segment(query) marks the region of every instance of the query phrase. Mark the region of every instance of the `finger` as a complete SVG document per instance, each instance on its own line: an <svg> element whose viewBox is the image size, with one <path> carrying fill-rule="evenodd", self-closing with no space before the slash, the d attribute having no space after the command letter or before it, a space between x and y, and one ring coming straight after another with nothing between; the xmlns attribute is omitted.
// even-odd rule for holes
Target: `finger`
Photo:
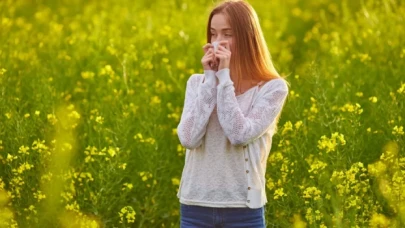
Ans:
<svg viewBox="0 0 405 228"><path fill-rule="evenodd" d="M219 44L220 46L229 47L229 42L226 40L222 40L224 41L220 41Z"/></svg>
<svg viewBox="0 0 405 228"><path fill-rule="evenodd" d="M207 51L204 55L204 57L210 56L214 55L213 49L212 51L211 49Z"/></svg>
<svg viewBox="0 0 405 228"><path fill-rule="evenodd" d="M207 48L213 44L210 43L205 44L202 48L204 49Z"/></svg>
<svg viewBox="0 0 405 228"><path fill-rule="evenodd" d="M213 55L211 54L209 55L207 55L203 58L206 60L212 59L213 57Z"/></svg>
<svg viewBox="0 0 405 228"><path fill-rule="evenodd" d="M218 49L218 53L219 52L223 54L225 54L231 56L232 52L224 47L220 49Z"/></svg>
<svg viewBox="0 0 405 228"><path fill-rule="evenodd" d="M208 43L204 45L203 48L204 52L207 52L212 46L213 48L213 45L209 43Z"/></svg>
<svg viewBox="0 0 405 228"><path fill-rule="evenodd" d="M230 53L229 46L228 48L223 46L219 46L218 49L219 50L224 51L228 53Z"/></svg>
<svg viewBox="0 0 405 228"><path fill-rule="evenodd" d="M221 60L226 58L227 57L223 54L218 53L218 55L217 53L215 57L217 57L215 58Z"/></svg>
<svg viewBox="0 0 405 228"><path fill-rule="evenodd" d="M218 56L221 55L219 56L228 57L229 59L230 55L229 52L221 50L218 50L216 54L214 55Z"/></svg>
<svg viewBox="0 0 405 228"><path fill-rule="evenodd" d="M217 55L215 56L222 55L225 53L221 50L217 50L218 51L214 54Z"/></svg>
<svg viewBox="0 0 405 228"><path fill-rule="evenodd" d="M213 54L209 54L211 55L207 55L206 58L205 56L203 60L206 61L208 61L214 58L214 55Z"/></svg>

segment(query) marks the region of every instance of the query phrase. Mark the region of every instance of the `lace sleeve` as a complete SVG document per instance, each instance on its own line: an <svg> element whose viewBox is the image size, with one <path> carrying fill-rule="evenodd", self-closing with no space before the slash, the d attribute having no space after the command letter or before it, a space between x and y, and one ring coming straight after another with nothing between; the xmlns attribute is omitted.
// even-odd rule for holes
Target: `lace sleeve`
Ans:
<svg viewBox="0 0 405 228"><path fill-rule="evenodd" d="M217 72L216 75L219 79L219 83L217 93L217 108L218 118L226 136L230 141L232 145L245 145L253 141L263 135L273 122L281 110L288 94L288 87L284 79L274 79L263 86L260 91L261 93L253 105L253 107L247 116L245 116L240 109L235 96L233 83L229 74L229 68L225 68Z"/></svg>
<svg viewBox="0 0 405 228"><path fill-rule="evenodd" d="M217 93L215 72L211 70L204 71L203 80L196 75L192 75L187 82L185 100L180 122L177 128L177 132L180 142L185 148L194 149L202 144L202 139L206 132L206 128L211 114L216 104L216 99Z"/></svg>

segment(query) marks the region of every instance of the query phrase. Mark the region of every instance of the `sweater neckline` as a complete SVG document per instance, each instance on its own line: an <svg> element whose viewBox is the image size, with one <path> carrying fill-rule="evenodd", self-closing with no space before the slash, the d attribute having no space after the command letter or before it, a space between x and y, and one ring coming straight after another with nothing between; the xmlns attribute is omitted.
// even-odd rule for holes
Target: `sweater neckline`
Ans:
<svg viewBox="0 0 405 228"><path fill-rule="evenodd" d="M259 85L260 87L261 83L260 83L256 85L247 90L243 93L238 95L234 95L237 97L240 97L246 94L251 92L252 91L253 91L258 88Z"/></svg>

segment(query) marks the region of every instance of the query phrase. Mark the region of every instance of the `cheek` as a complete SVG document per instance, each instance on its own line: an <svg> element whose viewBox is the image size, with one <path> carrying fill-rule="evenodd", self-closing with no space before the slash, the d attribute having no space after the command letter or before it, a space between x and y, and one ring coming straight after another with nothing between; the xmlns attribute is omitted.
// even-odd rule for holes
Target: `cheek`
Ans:
<svg viewBox="0 0 405 228"><path fill-rule="evenodd" d="M234 44L231 39L229 42L229 44L231 51L234 50Z"/></svg>

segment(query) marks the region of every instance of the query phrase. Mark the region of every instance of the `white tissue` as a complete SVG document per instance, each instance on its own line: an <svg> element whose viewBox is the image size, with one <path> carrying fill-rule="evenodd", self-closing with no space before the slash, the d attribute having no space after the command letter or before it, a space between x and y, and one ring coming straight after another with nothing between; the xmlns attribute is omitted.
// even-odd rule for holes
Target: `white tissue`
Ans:
<svg viewBox="0 0 405 228"><path fill-rule="evenodd" d="M214 51L215 53L218 49L219 41L216 41L211 44L214 46Z"/></svg>

